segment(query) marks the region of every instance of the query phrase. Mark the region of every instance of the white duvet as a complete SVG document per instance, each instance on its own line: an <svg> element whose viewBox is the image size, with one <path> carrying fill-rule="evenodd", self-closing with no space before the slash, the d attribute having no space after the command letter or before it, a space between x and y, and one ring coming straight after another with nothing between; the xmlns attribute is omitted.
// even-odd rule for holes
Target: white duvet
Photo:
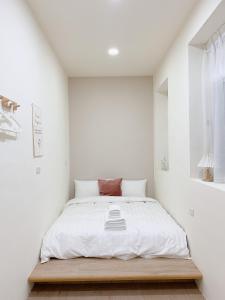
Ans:
<svg viewBox="0 0 225 300"><path fill-rule="evenodd" d="M41 262L46 262L52 257L60 259L66 259L80 257L92 257L107 258L116 257L122 259L129 259L138 256L146 258L161 257L169 257L188 258L189 254L185 232L162 207L159 202L151 198L127 197L102 197L78 198L69 201L66 206L63 212L51 227L44 237L41 252ZM126 220L127 229L122 231L104 231L104 224L108 208L111 203L115 203L119 205L124 217Z"/></svg>

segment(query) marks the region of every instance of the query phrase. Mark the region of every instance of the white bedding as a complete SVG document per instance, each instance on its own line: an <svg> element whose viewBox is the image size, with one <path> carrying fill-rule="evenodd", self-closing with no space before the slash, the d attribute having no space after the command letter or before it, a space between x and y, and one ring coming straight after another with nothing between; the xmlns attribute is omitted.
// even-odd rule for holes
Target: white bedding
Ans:
<svg viewBox="0 0 225 300"><path fill-rule="evenodd" d="M150 198L128 197L117 197L99 196L101 197L77 198L69 201L66 206L63 212L51 227L44 237L41 252L41 262L46 262L52 257L62 259L66 259L78 257L94 257L107 258L116 257L122 259L129 259L138 256L146 258L161 257L173 257L188 258L189 254L185 232L162 207L158 201ZM127 229L123 231L104 231L105 216L111 202L120 206L122 212L127 224Z"/></svg>

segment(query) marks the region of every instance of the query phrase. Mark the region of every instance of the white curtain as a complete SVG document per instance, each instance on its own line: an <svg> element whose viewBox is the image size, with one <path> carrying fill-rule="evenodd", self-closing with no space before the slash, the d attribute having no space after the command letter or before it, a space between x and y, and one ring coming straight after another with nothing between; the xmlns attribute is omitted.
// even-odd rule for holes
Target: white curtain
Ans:
<svg viewBox="0 0 225 300"><path fill-rule="evenodd" d="M204 165L204 161L207 161L209 168L211 163L214 168L214 181L222 183L225 182L225 33L217 32L208 43L203 51L202 72L202 100L203 110L204 132L204 153L200 165Z"/></svg>

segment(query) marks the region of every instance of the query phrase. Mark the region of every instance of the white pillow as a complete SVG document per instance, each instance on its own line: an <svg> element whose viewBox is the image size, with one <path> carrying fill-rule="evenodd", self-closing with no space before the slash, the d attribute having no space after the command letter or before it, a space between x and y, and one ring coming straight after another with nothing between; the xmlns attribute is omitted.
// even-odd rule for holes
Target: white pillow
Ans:
<svg viewBox="0 0 225 300"><path fill-rule="evenodd" d="M147 180L145 179L141 180L122 180L122 184L121 189L122 187L122 196L129 197L146 197L146 186Z"/></svg>
<svg viewBox="0 0 225 300"><path fill-rule="evenodd" d="M75 180L75 197L88 197L99 196L99 192L98 181L96 180Z"/></svg>

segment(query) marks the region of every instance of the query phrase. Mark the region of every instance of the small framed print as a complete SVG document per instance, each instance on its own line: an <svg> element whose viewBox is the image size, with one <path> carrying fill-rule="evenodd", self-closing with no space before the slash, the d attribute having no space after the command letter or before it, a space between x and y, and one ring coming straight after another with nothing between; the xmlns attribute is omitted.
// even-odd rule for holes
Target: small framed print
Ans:
<svg viewBox="0 0 225 300"><path fill-rule="evenodd" d="M43 156L43 132L42 115L41 108L34 104L32 104L32 118L33 136L33 153L34 157L39 157Z"/></svg>

